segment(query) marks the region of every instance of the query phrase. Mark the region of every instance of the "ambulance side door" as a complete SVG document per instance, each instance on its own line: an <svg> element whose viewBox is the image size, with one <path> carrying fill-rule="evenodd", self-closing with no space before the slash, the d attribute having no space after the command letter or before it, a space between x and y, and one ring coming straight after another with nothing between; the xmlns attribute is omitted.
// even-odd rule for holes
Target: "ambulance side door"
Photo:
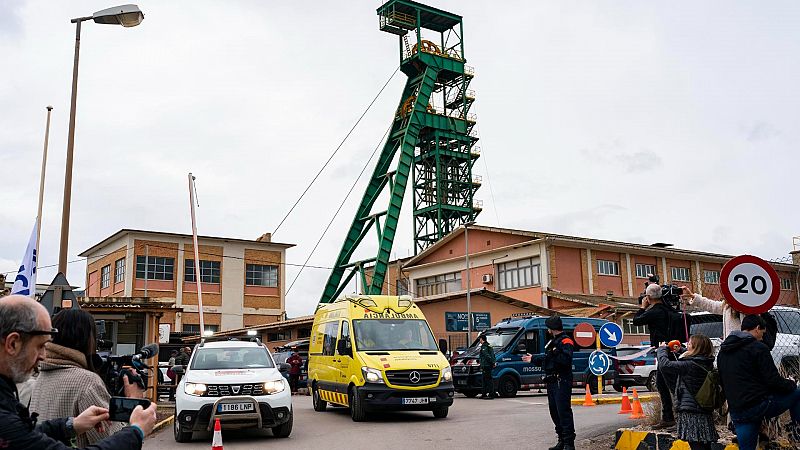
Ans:
<svg viewBox="0 0 800 450"><path fill-rule="evenodd" d="M341 322L339 339L337 345L337 355L336 353L337 364L339 371L339 382L345 386L349 384L350 375L353 373L353 349L350 330L350 322L346 319Z"/></svg>

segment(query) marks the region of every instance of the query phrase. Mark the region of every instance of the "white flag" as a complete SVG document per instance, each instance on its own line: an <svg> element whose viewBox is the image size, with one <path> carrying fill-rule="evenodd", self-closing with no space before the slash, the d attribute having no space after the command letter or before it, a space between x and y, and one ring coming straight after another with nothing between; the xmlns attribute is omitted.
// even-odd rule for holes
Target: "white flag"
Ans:
<svg viewBox="0 0 800 450"><path fill-rule="evenodd" d="M37 218L22 262L12 288L11 294L28 295L34 297L36 289L37 250L36 246L38 223L38 218Z"/></svg>

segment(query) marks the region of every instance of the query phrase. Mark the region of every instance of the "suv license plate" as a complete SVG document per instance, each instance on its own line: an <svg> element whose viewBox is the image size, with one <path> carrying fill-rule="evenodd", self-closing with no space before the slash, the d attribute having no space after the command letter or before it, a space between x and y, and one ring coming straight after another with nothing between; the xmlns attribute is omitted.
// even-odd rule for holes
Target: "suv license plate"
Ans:
<svg viewBox="0 0 800 450"><path fill-rule="evenodd" d="M237 412L254 411L253 403L223 403L218 405L217 410L219 412Z"/></svg>
<svg viewBox="0 0 800 450"><path fill-rule="evenodd" d="M403 398L403 402L401 402L405 405L427 404L428 404L430 399L426 398Z"/></svg>

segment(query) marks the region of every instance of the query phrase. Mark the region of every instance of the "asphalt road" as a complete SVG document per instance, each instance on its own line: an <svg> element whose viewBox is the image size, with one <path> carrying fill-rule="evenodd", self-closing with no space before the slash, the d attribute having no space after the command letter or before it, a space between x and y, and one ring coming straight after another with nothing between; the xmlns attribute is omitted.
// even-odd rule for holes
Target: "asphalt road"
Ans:
<svg viewBox="0 0 800 450"><path fill-rule="evenodd" d="M322 413L313 411L310 396L294 396L294 428L291 436L286 439L273 438L270 431L232 430L222 432L225 450L248 449L286 448L349 449L371 448L388 449L421 449L462 447L469 448L546 449L555 443L555 436L549 415L546 395L523 393L513 399L479 400L458 395L447 419L435 419L431 412L386 413L374 415L370 422L353 423L345 408L330 408ZM605 405L593 407L573 406L578 438L576 448L601 450L586 440L610 433L618 428L631 423L625 416L618 415L619 405ZM195 433L193 442L183 444L175 443L171 426L147 439L143 449L209 449L212 435Z"/></svg>

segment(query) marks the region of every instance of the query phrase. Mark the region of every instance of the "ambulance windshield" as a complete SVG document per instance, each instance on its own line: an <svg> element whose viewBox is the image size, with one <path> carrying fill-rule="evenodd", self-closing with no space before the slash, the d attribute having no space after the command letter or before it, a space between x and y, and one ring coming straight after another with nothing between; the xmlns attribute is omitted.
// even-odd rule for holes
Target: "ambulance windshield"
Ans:
<svg viewBox="0 0 800 450"><path fill-rule="evenodd" d="M353 325L357 350L364 351L418 350L433 351L438 350L435 340L425 320L411 319L362 319L353 321Z"/></svg>

